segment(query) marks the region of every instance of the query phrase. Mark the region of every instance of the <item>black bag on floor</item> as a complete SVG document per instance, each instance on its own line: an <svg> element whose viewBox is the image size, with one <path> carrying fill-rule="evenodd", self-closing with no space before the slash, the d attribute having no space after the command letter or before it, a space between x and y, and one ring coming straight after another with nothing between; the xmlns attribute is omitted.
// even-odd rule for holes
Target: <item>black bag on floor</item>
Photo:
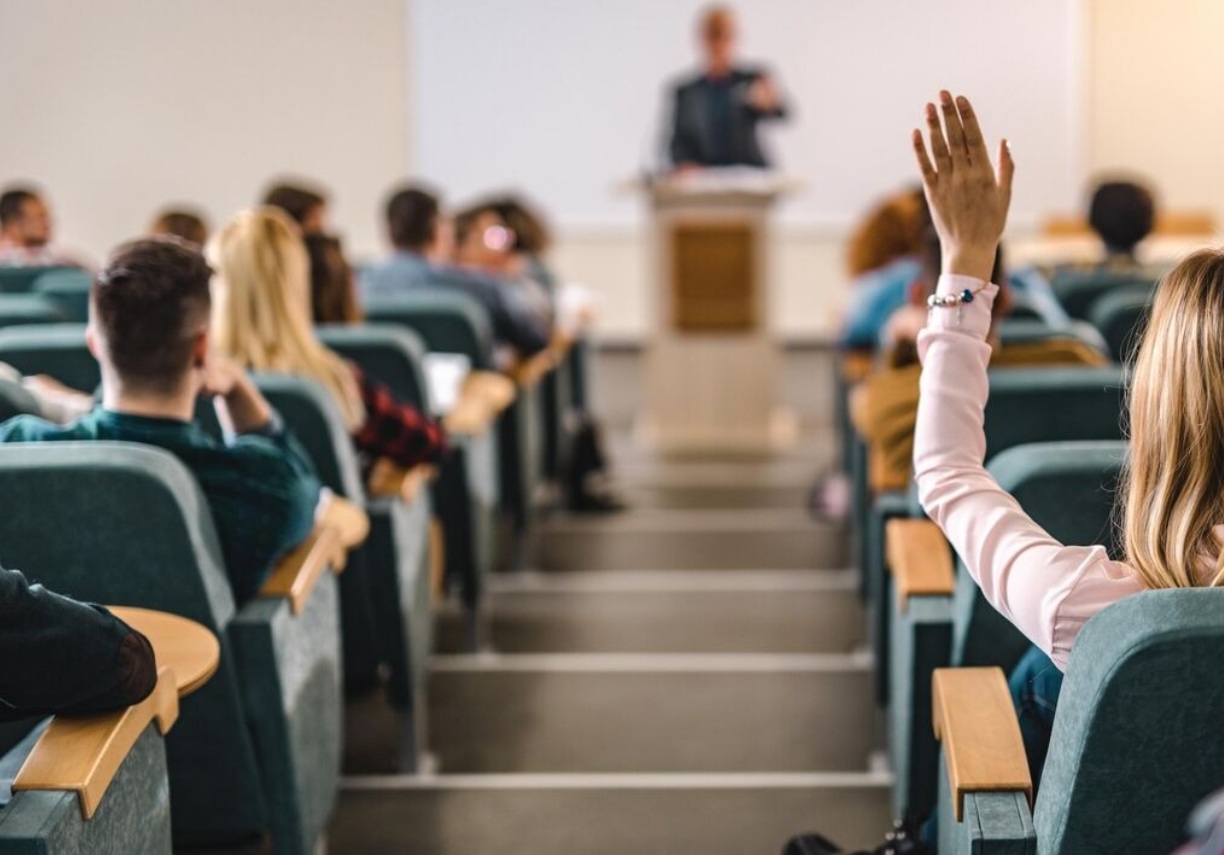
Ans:
<svg viewBox="0 0 1224 855"><path fill-rule="evenodd" d="M833 844L825 838L817 834L803 834L795 837L788 841L781 855L836 855L844 851Z"/></svg>

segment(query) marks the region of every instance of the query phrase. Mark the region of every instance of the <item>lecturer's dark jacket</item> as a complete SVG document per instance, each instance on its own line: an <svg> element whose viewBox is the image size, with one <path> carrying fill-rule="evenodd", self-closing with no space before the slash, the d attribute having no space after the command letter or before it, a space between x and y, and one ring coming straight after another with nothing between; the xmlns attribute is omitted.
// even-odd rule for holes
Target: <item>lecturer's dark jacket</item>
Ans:
<svg viewBox="0 0 1224 855"><path fill-rule="evenodd" d="M21 573L0 568L0 722L33 716L61 713L87 714L113 710L139 702L151 692L156 681L156 662L149 642L103 608L74 601L28 582Z"/></svg>
<svg viewBox="0 0 1224 855"><path fill-rule="evenodd" d="M703 73L678 84L673 90L672 123L669 153L672 164L693 163L705 166L742 166L766 167L770 164L757 136L757 124L763 120L786 118L788 109L784 103L773 111L761 112L748 105L746 99L751 85L766 72L760 69L738 68L721 81L712 80Z"/></svg>

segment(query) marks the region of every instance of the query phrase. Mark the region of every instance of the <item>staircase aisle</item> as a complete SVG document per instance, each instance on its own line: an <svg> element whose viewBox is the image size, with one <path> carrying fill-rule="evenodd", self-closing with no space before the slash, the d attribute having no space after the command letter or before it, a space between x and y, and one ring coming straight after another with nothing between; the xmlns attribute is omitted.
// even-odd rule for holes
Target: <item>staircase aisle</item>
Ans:
<svg viewBox="0 0 1224 855"><path fill-rule="evenodd" d="M791 833L815 829L850 848L875 844L889 820L887 772L871 771L880 743L864 641L864 620L841 531L813 522L798 506L817 461L807 454L774 461L657 460L641 453L621 452L616 468L635 509L609 518L556 517L541 523L534 571L492 580L489 634L495 653L458 654L458 623L445 621L430 688L430 738L438 769L428 776L371 775L347 777L330 843L332 853L410 853L414 855L653 855L774 855Z"/></svg>

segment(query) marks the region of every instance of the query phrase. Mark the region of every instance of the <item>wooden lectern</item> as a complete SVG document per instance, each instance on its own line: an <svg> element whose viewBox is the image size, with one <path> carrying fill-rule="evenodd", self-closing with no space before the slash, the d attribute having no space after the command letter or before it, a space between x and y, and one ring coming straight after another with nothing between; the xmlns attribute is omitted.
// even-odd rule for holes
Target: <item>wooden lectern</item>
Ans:
<svg viewBox="0 0 1224 855"><path fill-rule="evenodd" d="M654 215L649 254L655 288L654 307L644 366L647 408L637 428L644 443L665 453L768 453L794 441L795 420L779 406L778 345L770 325L771 275L769 229L770 211L779 196L797 185L770 173L709 170L701 173L668 178L644 186Z"/></svg>

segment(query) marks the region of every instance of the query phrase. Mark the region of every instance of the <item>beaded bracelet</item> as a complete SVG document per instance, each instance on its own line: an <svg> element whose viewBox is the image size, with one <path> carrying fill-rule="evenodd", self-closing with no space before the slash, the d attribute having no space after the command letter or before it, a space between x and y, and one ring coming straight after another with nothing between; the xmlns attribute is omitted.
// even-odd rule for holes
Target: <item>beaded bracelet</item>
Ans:
<svg viewBox="0 0 1224 855"><path fill-rule="evenodd" d="M964 305L972 303L977 295L986 288L988 283L984 283L975 290L965 289L958 293L942 295L938 294L933 294L928 297L927 304L929 310L940 308L957 308L957 325L959 326L963 317L963 309Z"/></svg>

